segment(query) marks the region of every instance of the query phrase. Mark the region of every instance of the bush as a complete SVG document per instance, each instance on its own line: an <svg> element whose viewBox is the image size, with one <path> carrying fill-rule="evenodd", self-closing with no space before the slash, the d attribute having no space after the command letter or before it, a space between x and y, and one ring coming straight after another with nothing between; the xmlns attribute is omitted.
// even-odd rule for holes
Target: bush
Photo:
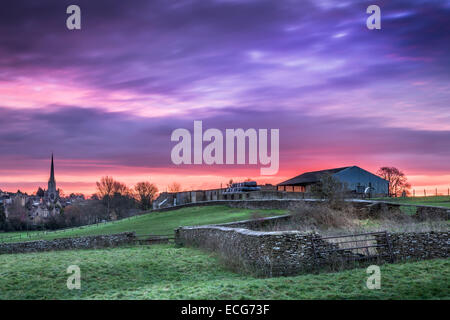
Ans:
<svg viewBox="0 0 450 320"><path fill-rule="evenodd" d="M357 219L355 210L350 206L341 207L341 210L334 209L327 203L318 203L314 205L310 205L303 203L299 203L290 207L289 209L293 217L289 223L293 225L293 227L299 227L295 230L313 230L320 229L343 228L356 227L355 219Z"/></svg>
<svg viewBox="0 0 450 320"><path fill-rule="evenodd" d="M347 185L341 182L330 174L323 174L320 179L319 182L312 186L311 191L313 195L317 198L322 199L329 203L329 206L336 208L340 208L344 205L344 201L348 190Z"/></svg>

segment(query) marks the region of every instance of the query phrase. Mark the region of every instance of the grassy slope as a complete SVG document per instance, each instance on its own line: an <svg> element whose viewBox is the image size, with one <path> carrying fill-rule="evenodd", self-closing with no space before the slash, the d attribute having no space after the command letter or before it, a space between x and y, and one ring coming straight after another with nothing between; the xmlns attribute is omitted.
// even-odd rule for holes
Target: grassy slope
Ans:
<svg viewBox="0 0 450 320"><path fill-rule="evenodd" d="M180 226L211 224L228 222L246 219L250 218L253 212L266 216L284 214L286 210L256 210L231 208L226 206L205 206L201 207L189 207L171 211L151 213L113 222L70 229L64 232L60 232L44 234L41 232L29 239L25 238L26 233L22 232L22 238L17 238L5 240L9 242L20 241L80 236L118 233L126 231L135 231L139 235L147 234L166 235L173 235L174 229ZM6 233L0 235L0 242L2 237L7 237L11 235L17 235L20 233Z"/></svg>
<svg viewBox="0 0 450 320"><path fill-rule="evenodd" d="M68 251L5 255L0 255L0 299L449 299L450 259L424 261L412 263L385 265L381 267L381 290L368 290L365 286L367 275L364 269L355 269L338 273L262 279L236 274L224 269L213 256L195 249L187 248L175 248L169 245L156 245L113 249ZM67 277L66 268L74 263L81 267L81 290L67 290L66 285Z"/></svg>
<svg viewBox="0 0 450 320"><path fill-rule="evenodd" d="M373 200L381 200L391 202L395 202L407 204L426 205L435 206L450 207L450 197L446 196L431 196L427 197L419 197L397 198L378 198Z"/></svg>

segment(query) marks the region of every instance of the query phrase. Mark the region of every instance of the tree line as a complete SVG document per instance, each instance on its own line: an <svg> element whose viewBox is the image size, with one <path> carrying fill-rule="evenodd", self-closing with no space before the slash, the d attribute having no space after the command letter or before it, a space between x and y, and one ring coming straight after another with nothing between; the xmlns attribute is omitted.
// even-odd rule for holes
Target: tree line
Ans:
<svg viewBox="0 0 450 320"><path fill-rule="evenodd" d="M155 199L158 193L158 189L155 184L148 181L143 181L136 183L133 187L129 187L124 183L116 180L112 177L108 176L104 176L96 183L97 191L89 200L77 202L62 208L60 214L51 215L43 220L32 216L33 209L28 202L24 207L14 201L8 208L8 219L6 216L4 207L0 205L0 230L7 231L17 231L43 229L56 229L86 225L111 220L120 219L134 215L141 211L145 211L151 209L153 200Z"/></svg>

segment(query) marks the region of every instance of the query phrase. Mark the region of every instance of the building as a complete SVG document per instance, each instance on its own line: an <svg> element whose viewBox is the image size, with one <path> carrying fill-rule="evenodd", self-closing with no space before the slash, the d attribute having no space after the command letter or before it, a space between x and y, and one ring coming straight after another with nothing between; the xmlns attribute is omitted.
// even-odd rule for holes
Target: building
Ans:
<svg viewBox="0 0 450 320"><path fill-rule="evenodd" d="M29 195L18 190L16 193L6 192L0 191L0 205L4 207L5 215L7 219L14 215L20 214L23 216L27 216L32 223L37 224L50 217L61 213L62 206L60 202L61 201L59 193L56 187L53 153L51 159L50 176L48 182L48 188L43 195Z"/></svg>
<svg viewBox="0 0 450 320"><path fill-rule="evenodd" d="M346 186L349 191L356 194L367 194L385 196L389 194L389 182L376 175L356 166L348 166L350 167L345 167L309 172L304 173L291 179L284 181L277 185L278 191L299 192L310 192L312 186L316 184L320 181L321 177L328 174L335 178Z"/></svg>
<svg viewBox="0 0 450 320"><path fill-rule="evenodd" d="M167 192L162 192L153 202L153 209L158 209L180 205L209 201L234 200L259 200L263 199L267 200L280 199L301 199L302 195L291 193L277 191L276 186L269 184L259 186L256 181L245 181L247 182L235 183L226 188L211 189L205 190L198 190L175 192L171 193Z"/></svg>
<svg viewBox="0 0 450 320"><path fill-rule="evenodd" d="M54 216L61 213L62 204L61 206L59 191L56 187L54 164L54 158L52 153L51 159L50 176L48 182L48 186L47 190L45 190L43 198L36 196L30 196L29 198L30 204L29 219L33 221L35 224L39 224L49 217Z"/></svg>
<svg viewBox="0 0 450 320"><path fill-rule="evenodd" d="M59 197L59 193L57 189L56 188L56 184L54 170L54 166L53 155L52 153L51 162L50 177L48 183L48 188L45 193L45 197L44 195L46 201L51 203L55 203L58 201Z"/></svg>
<svg viewBox="0 0 450 320"><path fill-rule="evenodd" d="M192 203L207 201L223 200L223 191L226 189L211 189L207 190L198 190L175 192L172 193L168 192L162 192L153 202L153 209L156 209Z"/></svg>

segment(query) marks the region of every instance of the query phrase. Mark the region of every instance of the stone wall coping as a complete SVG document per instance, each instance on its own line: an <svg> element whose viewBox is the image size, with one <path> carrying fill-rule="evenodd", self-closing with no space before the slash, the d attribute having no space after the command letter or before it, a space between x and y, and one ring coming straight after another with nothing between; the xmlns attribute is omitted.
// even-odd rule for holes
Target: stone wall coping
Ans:
<svg viewBox="0 0 450 320"><path fill-rule="evenodd" d="M416 232L412 231L406 232L388 232L389 235L396 236L400 236L414 235L416 236L421 235L440 234L442 235L450 233L450 231L435 231L431 230L433 231L428 231Z"/></svg>
<svg viewBox="0 0 450 320"><path fill-rule="evenodd" d="M231 222L218 224L213 224L213 226L222 226L227 227L225 226L243 223L250 223L266 221L270 221L275 220L288 218L293 216L289 214L286 215L283 215L267 217L253 219L249 219Z"/></svg>
<svg viewBox="0 0 450 320"><path fill-rule="evenodd" d="M203 230L201 229L209 230L213 229L214 230L218 230L228 232L234 232L245 235L252 236L273 236L294 235L298 235L305 236L315 234L310 232L308 233L300 231L294 231L290 230L286 231L256 231L244 228L225 227L218 225L203 225L201 226L197 226L181 227L177 230Z"/></svg>

